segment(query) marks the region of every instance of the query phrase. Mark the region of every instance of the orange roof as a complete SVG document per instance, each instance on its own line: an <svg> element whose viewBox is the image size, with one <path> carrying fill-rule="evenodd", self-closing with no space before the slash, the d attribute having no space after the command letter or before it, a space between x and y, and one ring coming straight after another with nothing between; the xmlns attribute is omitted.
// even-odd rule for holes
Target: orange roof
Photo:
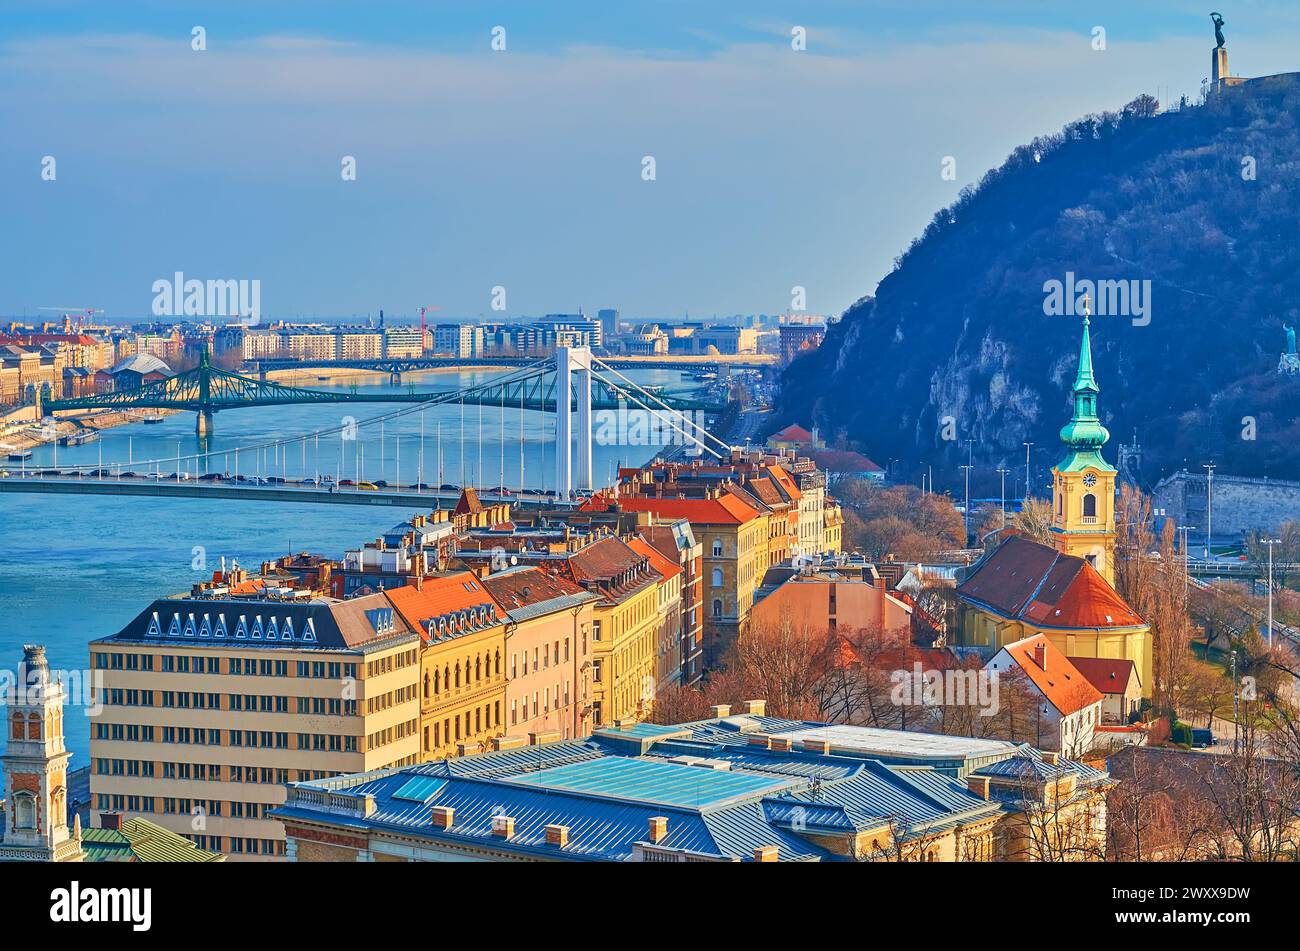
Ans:
<svg viewBox="0 0 1300 951"><path fill-rule="evenodd" d="M423 623L430 619L486 604L495 605L499 617L504 617L504 611L472 572L461 572L453 575L423 578L420 588L409 585L385 591L400 615L410 626L419 630L424 639L429 639Z"/></svg>
<svg viewBox="0 0 1300 951"><path fill-rule="evenodd" d="M640 537L635 537L628 540L628 544L633 550L646 557L654 568L666 579L681 573L680 565L667 558L656 548Z"/></svg>
<svg viewBox="0 0 1300 951"><path fill-rule="evenodd" d="M453 513L457 515L470 514L475 514L483 510L483 506L478 497L475 489L471 487L464 487Z"/></svg>
<svg viewBox="0 0 1300 951"><path fill-rule="evenodd" d="M1069 660L1066 656L1054 647L1045 635L1037 634L1005 646L1004 650L1025 673L1047 700L1064 716L1069 715L1101 701L1104 697Z"/></svg>
<svg viewBox="0 0 1300 951"><path fill-rule="evenodd" d="M807 430L795 423L768 437L772 440L803 442L812 442L812 434Z"/></svg>
<svg viewBox="0 0 1300 951"><path fill-rule="evenodd" d="M650 512L663 517L674 518L684 518L694 524L742 524L757 518L759 513L753 508L734 495L727 494L715 499L697 499L621 496L617 500L598 495L587 500L580 508L584 511L605 511L611 503L618 505L623 511L636 512Z"/></svg>
<svg viewBox="0 0 1300 951"><path fill-rule="evenodd" d="M1061 553L1054 548L1020 536L1012 536L983 561L956 589L961 598L986 606L1008 618L1023 619L1037 626L1068 629L1140 627L1144 621L1085 559Z"/></svg>

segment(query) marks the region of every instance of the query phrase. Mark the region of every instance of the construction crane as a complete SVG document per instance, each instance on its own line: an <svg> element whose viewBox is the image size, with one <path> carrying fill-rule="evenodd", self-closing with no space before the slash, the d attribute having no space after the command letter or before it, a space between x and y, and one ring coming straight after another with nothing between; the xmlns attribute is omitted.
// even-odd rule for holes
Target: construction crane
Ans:
<svg viewBox="0 0 1300 951"><path fill-rule="evenodd" d="M64 318L69 319L75 314L77 330L79 330L84 326L85 318L93 319L93 314L104 314L105 310L83 307L65 307L45 306L37 309L44 311L53 311L60 312Z"/></svg>
<svg viewBox="0 0 1300 951"><path fill-rule="evenodd" d="M441 308L437 306L421 306L419 310L421 318L421 346L422 352L424 347L424 337L426 329L426 321L425 319L426 311L439 311Z"/></svg>

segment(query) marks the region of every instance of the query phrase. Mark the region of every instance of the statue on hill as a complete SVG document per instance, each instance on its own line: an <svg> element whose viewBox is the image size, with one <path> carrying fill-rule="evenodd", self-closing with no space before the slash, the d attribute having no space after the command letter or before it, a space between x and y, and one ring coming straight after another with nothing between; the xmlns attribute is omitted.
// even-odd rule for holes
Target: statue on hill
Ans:
<svg viewBox="0 0 1300 951"><path fill-rule="evenodd" d="M1217 42L1217 48L1223 48L1225 44L1225 39L1222 30L1225 21L1219 13L1214 12L1210 14L1215 27L1215 34Z"/></svg>
<svg viewBox="0 0 1300 951"><path fill-rule="evenodd" d="M1284 324L1283 326L1287 336L1287 340L1288 348L1287 353L1293 356L1297 354L1296 331L1294 327Z"/></svg>

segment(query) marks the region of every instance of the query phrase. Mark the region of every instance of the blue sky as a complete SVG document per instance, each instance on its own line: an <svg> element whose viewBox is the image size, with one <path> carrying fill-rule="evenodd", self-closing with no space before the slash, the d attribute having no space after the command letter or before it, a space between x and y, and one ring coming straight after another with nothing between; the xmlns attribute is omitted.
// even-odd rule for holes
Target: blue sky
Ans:
<svg viewBox="0 0 1300 951"><path fill-rule="evenodd" d="M0 2L0 208L0 314L35 315L40 306L93 306L121 319L148 316L153 282L181 270L187 277L260 279L266 316L410 315L422 303L456 316L489 316L492 287L505 286L510 315L617 306L631 316L672 316L784 311L795 284L806 288L808 310L834 314L871 290L933 213L1020 143L1090 111L1117 108L1140 92L1194 96L1207 69L1213 36L1205 3L938 2L689 2L601 3L67 2ZM1256 75L1300 68L1300 11L1293 3L1224 3L1232 72ZM794 25L807 29L807 50L790 49ZM357 159L355 182L339 175L344 155ZM506 51L491 50L491 29L505 27ZM945 155L956 158L956 182L939 175ZM194 26L206 30L207 50L190 49ZM642 157L654 156L656 180L642 180ZM56 180L41 180L43 157L55 158ZM1092 49L1096 26L1106 30L1106 50Z"/></svg>

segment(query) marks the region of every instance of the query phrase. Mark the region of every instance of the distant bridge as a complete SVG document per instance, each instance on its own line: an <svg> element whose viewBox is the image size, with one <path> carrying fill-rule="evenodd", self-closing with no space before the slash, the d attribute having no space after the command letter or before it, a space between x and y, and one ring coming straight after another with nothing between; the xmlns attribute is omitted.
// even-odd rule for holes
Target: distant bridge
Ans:
<svg viewBox="0 0 1300 951"><path fill-rule="evenodd" d="M489 405L555 413L557 404L555 362L528 360L519 371L456 391L368 393L340 390L332 391L305 389L248 377L212 366L205 348L196 368L137 388L90 396L45 401L36 408L38 417L44 412L103 409L119 410L148 408L192 411L197 414L196 429L201 437L211 434L214 414L221 410L266 406L343 403L399 403ZM666 408L680 412L722 413L726 404L665 394L660 398ZM618 384L598 389L590 401L592 410L615 409L626 405L630 390ZM571 392L569 402L572 407L577 395Z"/></svg>
<svg viewBox="0 0 1300 951"><path fill-rule="evenodd" d="M287 358L256 359L244 361L243 368L264 378L267 372L287 370L355 369L379 372L398 377L403 373L426 370L461 368L510 368L533 367L551 363L550 358L508 357L484 356L470 358L439 356L346 360L302 360ZM776 355L740 355L696 355L641 357L601 357L601 362L608 367L620 369L697 370L716 373L723 368L746 369L762 369L776 366Z"/></svg>

